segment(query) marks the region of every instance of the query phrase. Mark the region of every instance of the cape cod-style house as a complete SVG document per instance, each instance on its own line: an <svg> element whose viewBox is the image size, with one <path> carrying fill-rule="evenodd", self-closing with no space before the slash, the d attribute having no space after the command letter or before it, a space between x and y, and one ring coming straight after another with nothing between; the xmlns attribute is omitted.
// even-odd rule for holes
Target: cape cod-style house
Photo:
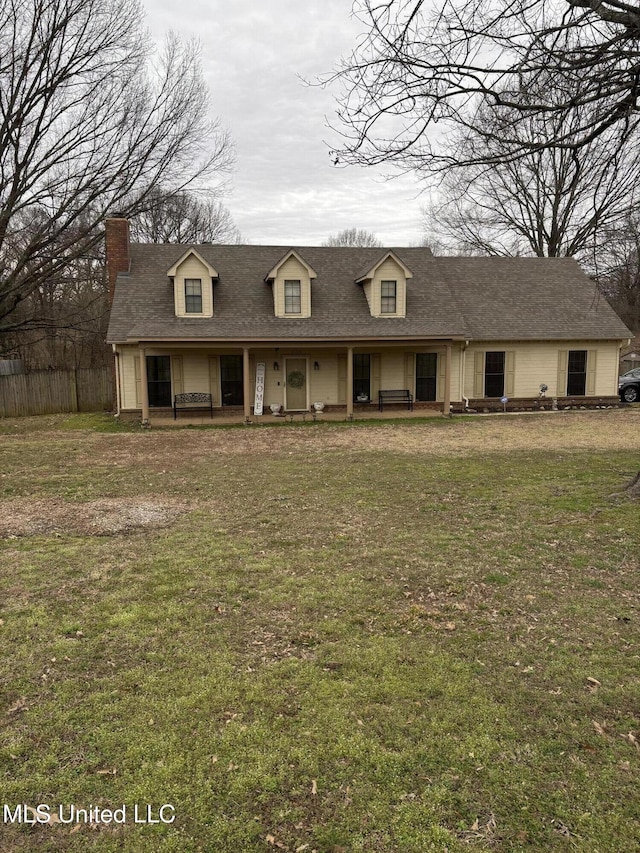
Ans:
<svg viewBox="0 0 640 853"><path fill-rule="evenodd" d="M352 416L355 408L377 407L379 391L404 388L413 396L416 408L435 407L445 412L496 405L503 397L526 406L544 395L564 403L615 403L620 351L632 335L574 260L561 258L434 257L428 248L373 248L224 245L130 244L127 219L113 218L106 221L107 265L112 302L108 338L115 355L118 412L138 412L144 422L170 409L177 393L209 393L214 410L251 418L256 397L256 375L267 413L271 403L291 412L308 412L316 401Z"/></svg>

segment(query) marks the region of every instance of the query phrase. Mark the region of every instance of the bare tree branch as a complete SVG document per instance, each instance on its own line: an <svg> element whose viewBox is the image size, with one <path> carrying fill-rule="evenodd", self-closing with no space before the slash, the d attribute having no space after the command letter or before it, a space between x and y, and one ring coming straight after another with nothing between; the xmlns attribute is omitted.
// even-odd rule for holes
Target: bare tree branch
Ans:
<svg viewBox="0 0 640 853"><path fill-rule="evenodd" d="M147 209L139 212L131 223L133 240L141 242L193 244L204 243L238 243L241 239L240 233L235 225L229 212L215 196L210 194L204 198L188 192L168 193L159 188L147 196Z"/></svg>
<svg viewBox="0 0 640 853"><path fill-rule="evenodd" d="M330 235L322 245L327 246L376 247L382 247L382 243L374 234L363 229L348 228L334 235Z"/></svg>
<svg viewBox="0 0 640 853"><path fill-rule="evenodd" d="M354 11L367 29L354 51L324 83L337 87L338 125L344 143L332 153L337 163L377 164L390 161L406 170L440 172L458 163L448 143L451 130L476 130L478 110L488 105L508 116L503 125L504 141L510 144L510 158L518 158L542 145L519 130L521 123L531 116L557 116L555 145L576 150L613 131L622 139L635 132L640 118L640 10L637 5L613 0L498 0L489 4L480 0L445 0L432 4L419 0L355 0ZM565 129L562 120L581 107L581 122ZM484 163L499 163L499 155L486 148ZM551 92L546 92L543 82L550 77L556 82Z"/></svg>
<svg viewBox="0 0 640 853"><path fill-rule="evenodd" d="M143 14L138 0L28 0L0 0L0 335L25 322L15 314L18 307L48 281L59 276L101 240L99 225L110 210L129 217L146 207L147 196L160 186L173 194L191 186L204 186L231 167L234 152L228 136L209 115L207 93L200 71L198 45L180 43L174 36L168 36L162 55L152 62L150 43L142 28Z"/></svg>
<svg viewBox="0 0 640 853"><path fill-rule="evenodd" d="M554 114L529 115L517 125L524 145L534 141L540 145L513 159L511 142L505 140L504 123L510 121L508 113L486 106L476 117L478 133L463 133L451 143L460 165L449 171L440 184L441 201L430 210L427 227L443 240L465 252L497 254L531 254L539 256L575 256L592 268L596 254L614 230L626 222L637 206L640 171L636 137L621 137L613 131L576 150L555 145L560 118ZM563 132L572 130L565 121L580 125L584 108L576 108L567 119L563 118ZM482 165L488 155L496 160L489 165Z"/></svg>

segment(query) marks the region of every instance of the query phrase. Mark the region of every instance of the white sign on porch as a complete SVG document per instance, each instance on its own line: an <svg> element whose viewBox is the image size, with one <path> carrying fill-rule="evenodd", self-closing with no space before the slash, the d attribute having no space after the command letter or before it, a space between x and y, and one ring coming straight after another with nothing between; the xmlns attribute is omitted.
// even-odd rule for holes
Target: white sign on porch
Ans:
<svg viewBox="0 0 640 853"><path fill-rule="evenodd" d="M256 368L255 399L254 397L254 415L259 416L263 415L264 386L265 378L265 363L257 363Z"/></svg>

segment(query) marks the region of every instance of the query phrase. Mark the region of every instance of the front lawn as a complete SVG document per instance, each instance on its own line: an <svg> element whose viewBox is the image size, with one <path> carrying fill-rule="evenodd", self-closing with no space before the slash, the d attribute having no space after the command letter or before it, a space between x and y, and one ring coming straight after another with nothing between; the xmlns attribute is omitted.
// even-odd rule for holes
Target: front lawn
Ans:
<svg viewBox="0 0 640 853"><path fill-rule="evenodd" d="M55 851L218 853L424 853L428 851L575 851L614 853L639 849L640 719L639 502L615 496L640 468L640 410L362 425L318 424L229 429L101 432L100 419L26 419L0 428L0 726L0 778L4 811L0 829L0 852Z"/></svg>

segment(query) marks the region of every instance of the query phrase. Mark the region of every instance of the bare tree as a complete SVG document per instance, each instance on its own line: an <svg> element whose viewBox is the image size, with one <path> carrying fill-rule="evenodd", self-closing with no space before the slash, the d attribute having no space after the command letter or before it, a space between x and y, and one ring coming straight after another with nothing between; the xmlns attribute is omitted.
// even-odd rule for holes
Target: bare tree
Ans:
<svg viewBox="0 0 640 853"><path fill-rule="evenodd" d="M17 320L22 317L29 318L29 323L4 334L0 340L0 351L18 353L28 369L48 368L63 369L106 366L112 364L113 355L105 340L109 311L109 301L105 279L104 258L96 251L96 256L77 259L69 264L64 273L43 283L16 308Z"/></svg>
<svg viewBox="0 0 640 853"><path fill-rule="evenodd" d="M362 247L382 247L382 244L374 234L363 229L349 228L341 231L334 235L330 235L326 241L321 245L326 246L332 246L337 247L341 246Z"/></svg>
<svg viewBox="0 0 640 853"><path fill-rule="evenodd" d="M428 218L429 230L436 228L439 237L465 252L502 255L575 256L593 268L598 248L609 241L611 232L623 226L638 203L638 187L640 183L640 159L636 156L637 136L624 142L610 129L581 148L570 149L554 143L558 136L582 124L584 108L577 107L563 119L554 114L526 115L517 127L523 143L532 147L521 157L512 157L513 146L503 128L511 125L509 112L486 106L476 115L477 133L462 132L451 144L461 165L447 173L440 184L440 203L431 206ZM487 167L480 162L490 156L498 160ZM551 79L546 91L554 91Z"/></svg>
<svg viewBox="0 0 640 853"><path fill-rule="evenodd" d="M26 310L29 298L50 281L59 280L77 259L89 256L102 237L99 225L110 210L130 217L146 206L146 198L158 185L173 192L206 181L231 166L233 150L227 135L208 115L207 93L201 73L197 46L168 37L162 55L152 63L150 43L143 29L143 13L137 0L28 0L0 0L0 333L34 326L35 318Z"/></svg>
<svg viewBox="0 0 640 853"><path fill-rule="evenodd" d="M238 243L241 239L240 233L234 223L230 213L215 197L201 198L188 192L181 192L170 194L158 189L148 196L148 209L139 213L131 222L133 240L140 242L192 244L205 243Z"/></svg>
<svg viewBox="0 0 640 853"><path fill-rule="evenodd" d="M599 288L622 319L636 334L640 334L640 221L637 214L634 214L620 227L607 233L606 250L601 252L597 278Z"/></svg>
<svg viewBox="0 0 640 853"><path fill-rule="evenodd" d="M603 134L615 132L622 141L637 127L640 116L640 6L620 0L502 0L490 3L479 0L387 0L356 0L355 12L367 29L356 49L327 81L340 86L338 115L345 142L335 154L336 162L367 164L394 162L406 169L440 171L458 163L447 136L453 127L477 130L477 110L484 103L509 116L503 127L504 139L511 144L511 157L519 157L541 144L520 131L520 123L528 116L554 115L562 119L581 106L581 123L565 131L559 120L555 144L576 150ZM553 91L538 98L523 99L523 91L545 92L543 83L551 76L555 82ZM479 162L499 163L500 154L486 147Z"/></svg>

